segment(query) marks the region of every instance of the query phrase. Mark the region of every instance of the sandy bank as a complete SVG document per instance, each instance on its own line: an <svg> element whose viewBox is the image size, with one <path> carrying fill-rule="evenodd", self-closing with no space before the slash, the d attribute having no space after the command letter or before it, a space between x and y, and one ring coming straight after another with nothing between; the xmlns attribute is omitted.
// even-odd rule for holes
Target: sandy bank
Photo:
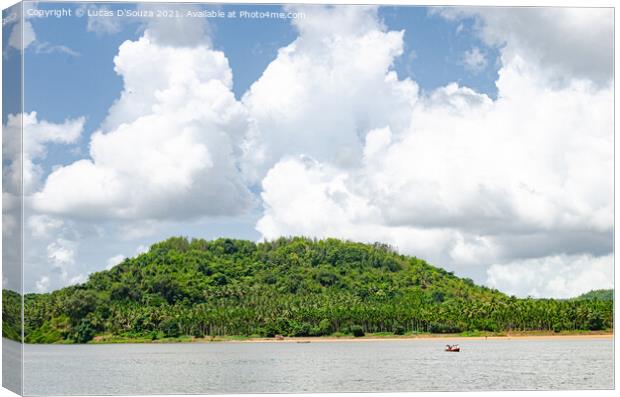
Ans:
<svg viewBox="0 0 620 397"><path fill-rule="evenodd" d="M362 337L358 338L352 337L286 337L282 340L277 340L273 338L251 338L240 340L213 340L213 342L236 343L323 343L346 342L366 342L389 341L409 341L422 340L455 341L480 340L557 340L564 339L575 340L598 339L613 339L613 334L591 334L557 335L550 334L546 335L517 335L495 336L471 336L449 335L427 335L407 336L397 337L393 336L387 337ZM211 342L207 338L204 342ZM203 341L199 340L195 341L199 343Z"/></svg>

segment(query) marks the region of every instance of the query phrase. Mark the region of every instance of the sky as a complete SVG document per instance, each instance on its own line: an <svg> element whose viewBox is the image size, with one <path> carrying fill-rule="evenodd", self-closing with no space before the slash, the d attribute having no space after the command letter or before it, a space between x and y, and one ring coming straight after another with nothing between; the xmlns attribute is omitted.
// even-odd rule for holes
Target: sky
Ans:
<svg viewBox="0 0 620 397"><path fill-rule="evenodd" d="M346 6L169 5L25 3L26 20L4 24L3 62L6 70L18 70L20 51L24 56L24 110L4 108L3 184L5 201L19 189L19 149L5 138L24 124L23 180L24 198L24 290L43 292L85 281L91 272L100 271L147 250L150 244L177 235L210 239L227 236L257 241L295 235L389 243L399 250L511 295L564 298L613 284L613 10L578 8L453 8ZM240 18L241 11L282 12L285 18ZM222 12L225 17L204 18L205 11ZM71 10L71 16L54 17L57 9Z"/></svg>

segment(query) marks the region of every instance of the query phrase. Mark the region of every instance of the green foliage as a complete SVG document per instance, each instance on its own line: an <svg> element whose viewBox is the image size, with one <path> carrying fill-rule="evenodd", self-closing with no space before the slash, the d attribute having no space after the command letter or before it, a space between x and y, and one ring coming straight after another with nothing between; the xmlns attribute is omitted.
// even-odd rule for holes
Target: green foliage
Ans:
<svg viewBox="0 0 620 397"><path fill-rule="evenodd" d="M22 301L21 296L19 293L9 290L3 289L2 294L2 336L17 341L21 341L22 327L21 315L22 309Z"/></svg>
<svg viewBox="0 0 620 397"><path fill-rule="evenodd" d="M358 329L365 333L436 333L530 331L564 331L608 329L612 327L613 301L598 299L553 300L549 299L518 299L475 284L417 258L400 255L387 245L377 243L371 245L331 239L283 238L258 244L248 241L228 239L209 241L175 237L152 246L148 252L126 260L109 270L91 274L86 283L45 294L24 295L24 329L27 343L47 343L68 341L87 342L97 335L105 335L113 340L132 338L147 340L229 335L294 336L340 335ZM21 331L21 295L3 290L3 336L18 340Z"/></svg>
<svg viewBox="0 0 620 397"><path fill-rule="evenodd" d="M59 341L63 339L62 333L47 320L42 326L30 333L26 339L26 343L54 343Z"/></svg>
<svg viewBox="0 0 620 397"><path fill-rule="evenodd" d="M429 331L432 333L459 333L463 331L460 327L450 324L442 322L432 322L429 327Z"/></svg>
<svg viewBox="0 0 620 397"><path fill-rule="evenodd" d="M350 330L354 337L362 337L366 334L365 333L362 327L358 325L354 325L352 326L351 326Z"/></svg>
<svg viewBox="0 0 620 397"><path fill-rule="evenodd" d="M404 326L400 325L396 325L394 328L393 333L396 335L404 335L406 332L406 330Z"/></svg>
<svg viewBox="0 0 620 397"><path fill-rule="evenodd" d="M166 318L160 323L159 328L165 337L177 337L181 335L181 331L179 323L177 319L173 318Z"/></svg>
<svg viewBox="0 0 620 397"><path fill-rule="evenodd" d="M588 328L591 330L601 330L605 328L605 322L603 318L600 313L597 312L593 312L588 315Z"/></svg>
<svg viewBox="0 0 620 397"><path fill-rule="evenodd" d="M323 318L319 323L317 336L325 335L329 335L331 334L333 329L332 324L330 320L326 318Z"/></svg>
<svg viewBox="0 0 620 397"><path fill-rule="evenodd" d="M73 335L72 339L77 343L86 343L93 339L96 331L91 322L88 318L82 318L77 326L73 330Z"/></svg>
<svg viewBox="0 0 620 397"><path fill-rule="evenodd" d="M592 300L609 301L613 301L614 297L614 289L601 289L599 290L593 290L583 294L575 298L577 300Z"/></svg>

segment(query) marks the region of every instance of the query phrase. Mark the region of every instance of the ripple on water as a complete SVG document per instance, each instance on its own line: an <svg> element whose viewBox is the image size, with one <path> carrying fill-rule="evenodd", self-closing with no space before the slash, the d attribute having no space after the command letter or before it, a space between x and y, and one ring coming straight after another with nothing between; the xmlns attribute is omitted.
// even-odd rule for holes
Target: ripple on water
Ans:
<svg viewBox="0 0 620 397"><path fill-rule="evenodd" d="M125 345L26 345L25 350L25 393L33 395L66 394L142 394L306 392L419 391L490 390L613 389L613 341L609 339L509 340L472 340L461 341L462 353L447 353L443 351L445 341L425 340L357 342L315 342L308 344L276 343L162 344Z"/></svg>

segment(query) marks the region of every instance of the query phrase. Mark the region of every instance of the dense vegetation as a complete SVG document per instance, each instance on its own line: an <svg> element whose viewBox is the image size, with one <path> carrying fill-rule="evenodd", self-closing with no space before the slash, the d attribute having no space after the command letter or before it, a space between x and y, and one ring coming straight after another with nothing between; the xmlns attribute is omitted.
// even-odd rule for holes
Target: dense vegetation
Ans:
<svg viewBox="0 0 620 397"><path fill-rule="evenodd" d="M8 290L3 289L2 312L2 330L3 336L13 340L21 340L21 297L18 293Z"/></svg>
<svg viewBox="0 0 620 397"><path fill-rule="evenodd" d="M597 290L593 290L579 296L574 299L581 300L594 300L609 301L613 301L614 297L613 289L601 289Z"/></svg>
<svg viewBox="0 0 620 397"><path fill-rule="evenodd" d="M401 334L416 332L450 333L476 331L500 332L522 330L599 330L612 328L613 302L605 300L518 299L475 284L416 258L400 255L388 246L381 244L372 245L329 239L320 241L303 238L291 238L256 244L248 241L225 239L212 241L172 238L152 246L148 252L124 261L110 270L92 274L86 283L45 294L26 294L25 299L25 340L31 343L86 342L98 335L156 339L187 336L249 335L272 336L279 334L294 336L314 336L344 333L359 335L382 332ZM4 337L19 339L19 295L3 290Z"/></svg>

